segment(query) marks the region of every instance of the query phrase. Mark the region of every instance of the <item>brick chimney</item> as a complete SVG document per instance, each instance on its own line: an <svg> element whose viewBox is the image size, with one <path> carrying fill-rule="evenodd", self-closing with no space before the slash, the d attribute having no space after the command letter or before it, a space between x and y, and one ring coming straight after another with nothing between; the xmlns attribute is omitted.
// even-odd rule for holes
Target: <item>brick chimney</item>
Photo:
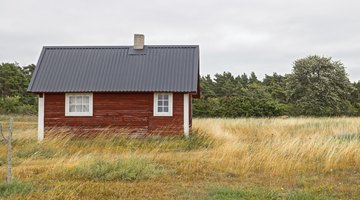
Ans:
<svg viewBox="0 0 360 200"><path fill-rule="evenodd" d="M144 41L145 39L143 34L134 34L134 46L133 48L137 50L140 50L144 49Z"/></svg>

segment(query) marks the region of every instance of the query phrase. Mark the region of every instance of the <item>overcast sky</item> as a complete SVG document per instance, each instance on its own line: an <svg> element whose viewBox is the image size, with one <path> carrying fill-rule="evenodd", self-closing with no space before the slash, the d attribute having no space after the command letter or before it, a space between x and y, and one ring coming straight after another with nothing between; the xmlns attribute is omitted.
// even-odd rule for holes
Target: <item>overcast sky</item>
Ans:
<svg viewBox="0 0 360 200"><path fill-rule="evenodd" d="M311 54L315 54L332 57L343 62L352 81L360 80L360 0L354 0L239 0L235 1L217 0L205 0L201 1L189 0L164 1L156 0L139 1L100 0L0 0L0 62L17 62L21 65L36 63L42 47L46 45L132 45L134 33L145 33L145 44L200 44L201 60L201 74L213 74L225 71L229 71L235 74L249 73L253 70L259 77L276 72L282 74L291 72L293 61Z"/></svg>

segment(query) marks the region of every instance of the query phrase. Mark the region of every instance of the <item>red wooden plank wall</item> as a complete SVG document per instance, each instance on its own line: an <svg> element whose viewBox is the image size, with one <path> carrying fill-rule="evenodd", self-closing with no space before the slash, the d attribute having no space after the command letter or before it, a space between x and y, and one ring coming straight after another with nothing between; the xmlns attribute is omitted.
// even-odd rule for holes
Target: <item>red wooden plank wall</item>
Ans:
<svg viewBox="0 0 360 200"><path fill-rule="evenodd" d="M111 128L124 128L133 130L139 132L149 132L161 134L182 134L183 128L183 93L173 93L173 117L165 117L153 116L153 93L93 93L93 116L65 116L65 93L47 93L45 96L45 119L44 123L46 129L57 127L64 127L77 128L94 129L110 127ZM191 107L191 100L190 102L190 109Z"/></svg>

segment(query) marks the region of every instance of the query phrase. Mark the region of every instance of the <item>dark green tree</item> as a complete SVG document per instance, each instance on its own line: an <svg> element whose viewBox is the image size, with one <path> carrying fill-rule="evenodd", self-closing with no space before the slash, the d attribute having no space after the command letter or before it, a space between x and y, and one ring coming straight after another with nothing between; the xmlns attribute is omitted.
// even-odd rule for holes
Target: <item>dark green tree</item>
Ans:
<svg viewBox="0 0 360 200"><path fill-rule="evenodd" d="M202 76L200 79L200 87L201 97L204 97L205 99L209 97L215 97L216 95L214 89L215 88L215 84L213 80L210 76L211 75L205 75L207 76Z"/></svg>
<svg viewBox="0 0 360 200"><path fill-rule="evenodd" d="M360 114L360 81L356 82L355 82L352 84L354 89L351 94L350 99L352 107L352 111L351 114L354 115L359 116Z"/></svg>
<svg viewBox="0 0 360 200"><path fill-rule="evenodd" d="M238 80L239 78L238 82L239 81L243 87L247 87L247 86L249 83L249 79L246 73L242 74L241 76L239 76Z"/></svg>
<svg viewBox="0 0 360 200"><path fill-rule="evenodd" d="M29 81L31 80L31 77L34 71L36 66L33 64L32 64L22 67L22 71L25 76L26 76Z"/></svg>
<svg viewBox="0 0 360 200"><path fill-rule="evenodd" d="M27 89L28 81L27 77L22 73L22 68L16 63L3 63L1 64L0 65L0 98L3 99L6 97L21 96L25 94Z"/></svg>
<svg viewBox="0 0 360 200"><path fill-rule="evenodd" d="M31 80L32 75L35 69L35 65L33 64L32 64L22 67L22 72L25 76L27 80L27 82L26 89ZM25 103L23 104L35 105L36 108L36 99L34 95L30 93L25 92L21 97L21 102Z"/></svg>
<svg viewBox="0 0 360 200"><path fill-rule="evenodd" d="M265 77L262 82L267 92L268 92L271 94L272 98L277 100L282 103L287 103L286 84L286 77L281 75L276 74L278 73L273 73L273 75L265 75Z"/></svg>
<svg viewBox="0 0 360 200"><path fill-rule="evenodd" d="M293 103L295 106L297 114L306 115L339 115L346 114L349 110L350 105L349 98L353 88L348 78L343 65L340 61L334 61L330 58L315 55L296 60L293 67L292 73L289 77L287 86L289 101Z"/></svg>
<svg viewBox="0 0 360 200"><path fill-rule="evenodd" d="M241 91L241 84L236 81L233 75L229 72L223 72L223 74L215 74L214 83L215 81L214 87L214 91L216 95L216 96L220 97L227 96L234 96L238 95Z"/></svg>
<svg viewBox="0 0 360 200"><path fill-rule="evenodd" d="M219 117L233 117L231 118L240 117L263 117L284 115L286 106L271 98L273 97L259 84L251 84L248 89L244 90L244 94L239 96L232 97L228 97L220 98L220 102Z"/></svg>
<svg viewBox="0 0 360 200"><path fill-rule="evenodd" d="M251 72L249 79L249 83L252 84L257 84L261 83L258 79L255 73L253 72Z"/></svg>
<svg viewBox="0 0 360 200"><path fill-rule="evenodd" d="M35 68L35 65L29 65L25 67L21 67L16 63L2 63L0 66L0 111L6 113L20 113L27 114L34 113L36 109L36 100L33 94L27 93L27 88L31 78L31 76Z"/></svg>

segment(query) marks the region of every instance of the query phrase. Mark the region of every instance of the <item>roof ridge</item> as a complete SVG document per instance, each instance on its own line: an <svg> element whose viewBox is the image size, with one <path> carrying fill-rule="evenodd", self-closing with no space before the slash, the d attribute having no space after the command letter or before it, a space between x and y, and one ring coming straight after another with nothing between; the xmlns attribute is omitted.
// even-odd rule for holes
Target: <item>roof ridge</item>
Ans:
<svg viewBox="0 0 360 200"><path fill-rule="evenodd" d="M117 45L110 45L104 46L100 45L98 46L94 45L84 46L75 46L70 45L72 46L43 46L43 48L48 49L124 49L131 48L134 46L128 45L119 46ZM199 45L145 45L145 47L152 48L199 48Z"/></svg>

